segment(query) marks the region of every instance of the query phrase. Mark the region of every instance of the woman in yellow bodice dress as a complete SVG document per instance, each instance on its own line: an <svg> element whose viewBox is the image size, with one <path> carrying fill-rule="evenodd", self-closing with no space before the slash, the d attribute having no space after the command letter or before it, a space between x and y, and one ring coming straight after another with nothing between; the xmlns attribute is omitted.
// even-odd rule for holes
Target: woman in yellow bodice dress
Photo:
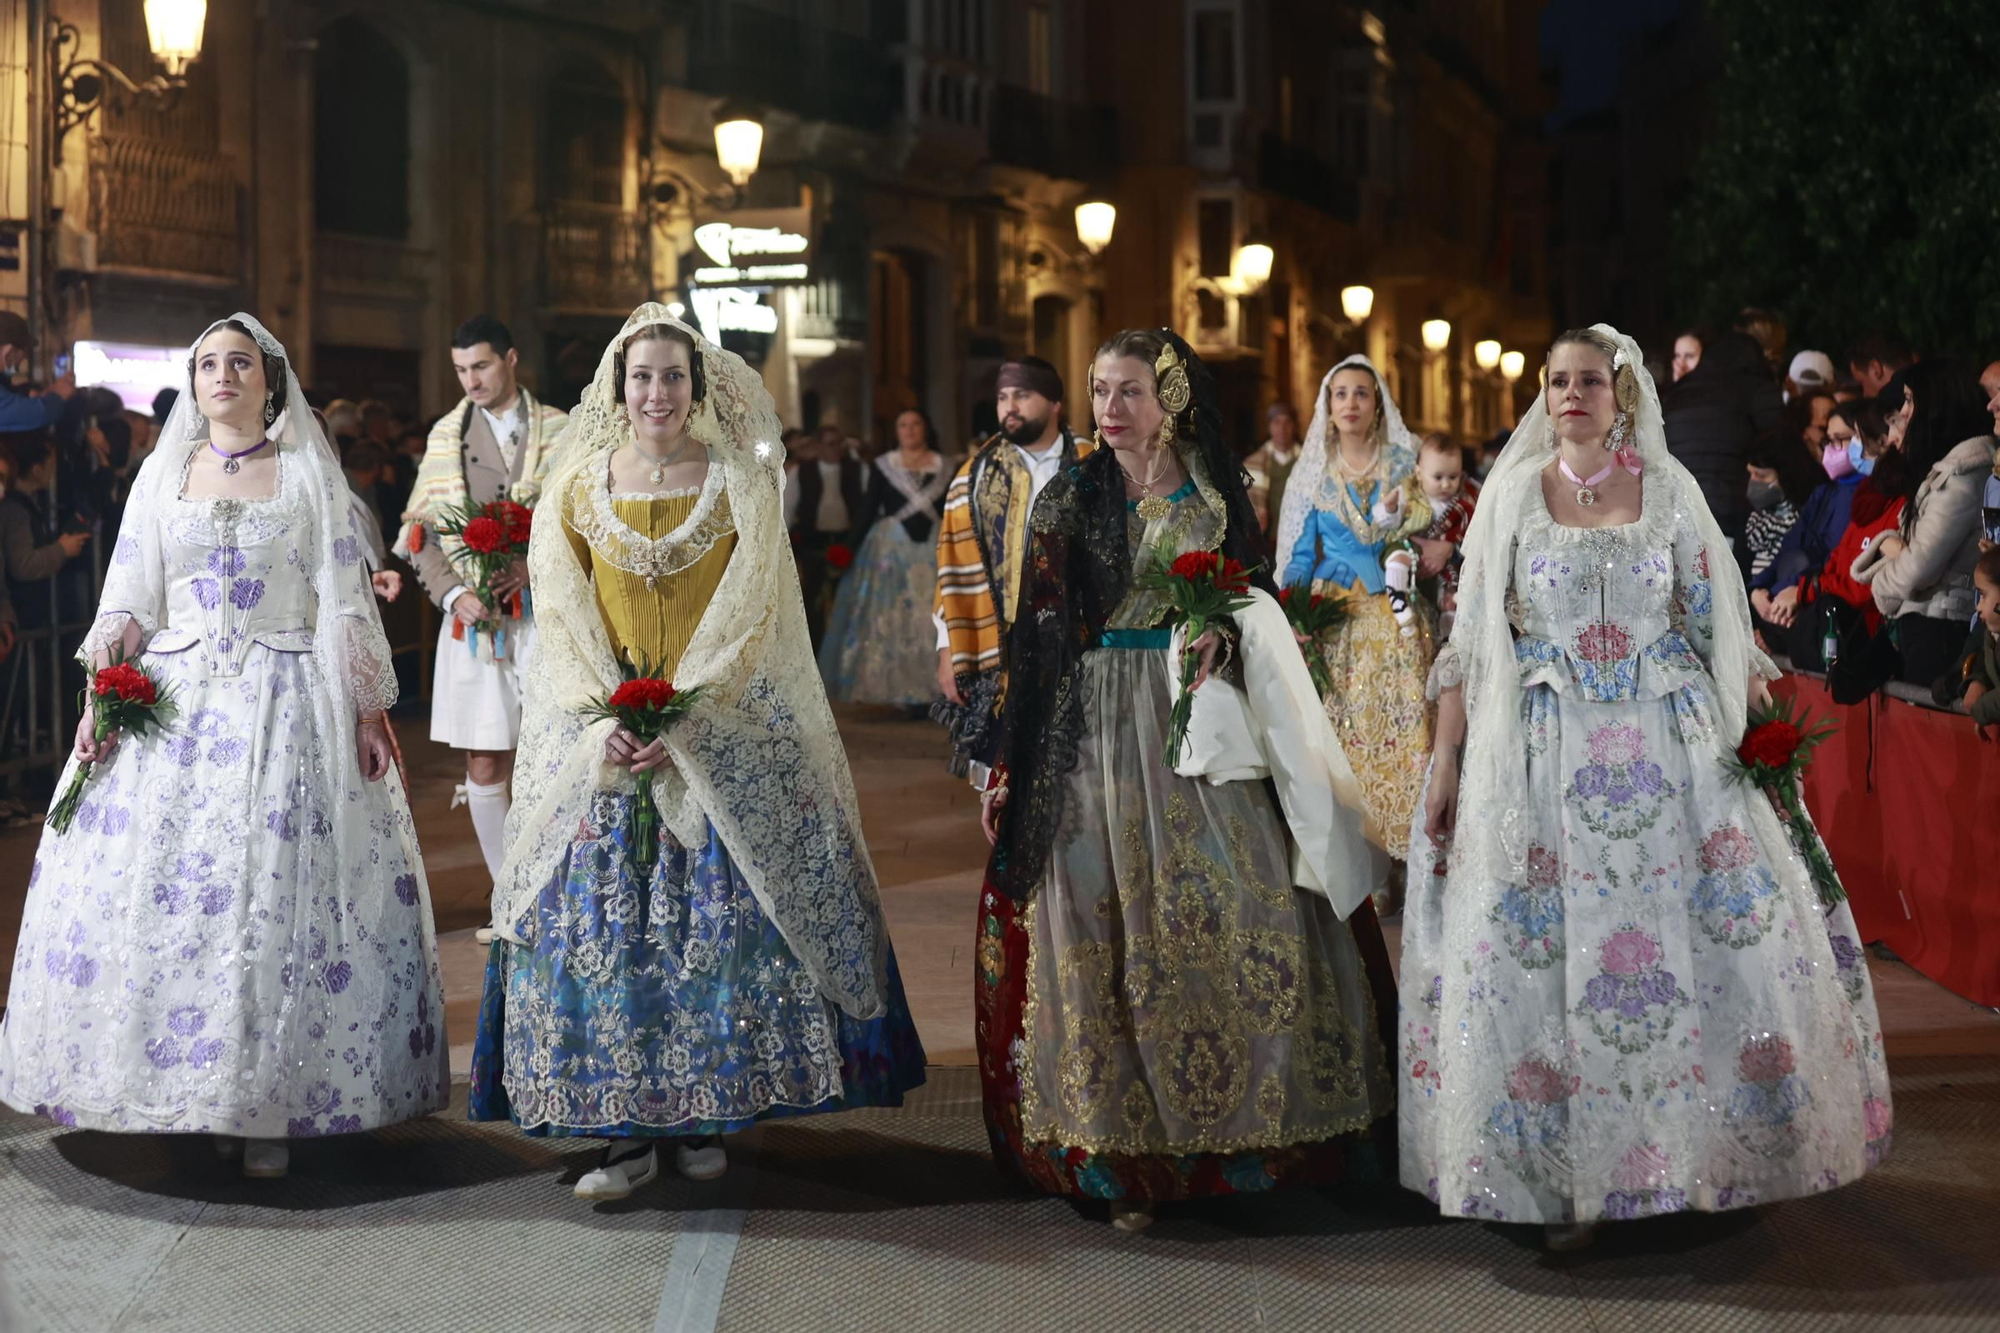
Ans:
<svg viewBox="0 0 2000 1333"><path fill-rule="evenodd" d="M782 451L772 402L754 371L651 303L637 310L610 346L567 431L529 551L541 633L526 692L523 734L474 1060L472 1118L511 1119L530 1134L607 1139L601 1160L575 1187L587 1199L623 1198L659 1172L655 1139L673 1139L678 1170L701 1179L725 1169L720 1135L772 1116L896 1103L923 1079L924 1057L897 977L844 753L816 669L780 509ZM642 672L700 692L692 712L661 737L638 736L589 712L624 679ZM663 822L658 856L648 871L635 860L633 822L643 782Z"/></svg>

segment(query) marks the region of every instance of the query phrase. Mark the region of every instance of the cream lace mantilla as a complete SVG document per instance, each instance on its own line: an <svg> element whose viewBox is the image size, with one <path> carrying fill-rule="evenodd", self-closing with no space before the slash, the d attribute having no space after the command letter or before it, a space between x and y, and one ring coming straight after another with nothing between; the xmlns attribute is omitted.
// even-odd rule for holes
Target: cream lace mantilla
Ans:
<svg viewBox="0 0 2000 1333"><path fill-rule="evenodd" d="M570 510L593 549L641 577L666 578L691 563L732 525L739 540L675 673L676 684L706 690L695 710L665 737L671 764L653 776L654 794L668 828L684 845L700 845L706 823L713 826L759 903L824 995L857 1019L877 1018L885 1010L887 937L849 768L810 648L798 578L782 516L780 482L784 457L774 406L755 371L652 303L637 308L603 355L596 376L569 422L551 491L569 498L577 485L592 492ZM634 778L601 760L610 722L586 722L581 710L622 679L582 561L558 523L537 524L528 559L537 602L538 641L529 669L505 860L495 888L492 920L506 937L525 943L539 891L562 868L597 791L630 789ZM658 542L643 541L612 514L605 478L609 452L631 438L613 369L613 354L639 327L672 324L694 339L708 390L689 427L710 452L710 477L690 519Z"/></svg>

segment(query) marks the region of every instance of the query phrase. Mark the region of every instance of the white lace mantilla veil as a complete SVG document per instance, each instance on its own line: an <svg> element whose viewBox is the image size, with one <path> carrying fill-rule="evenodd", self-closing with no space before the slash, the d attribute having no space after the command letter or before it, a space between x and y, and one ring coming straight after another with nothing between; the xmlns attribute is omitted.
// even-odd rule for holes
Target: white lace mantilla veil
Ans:
<svg viewBox="0 0 2000 1333"><path fill-rule="evenodd" d="M1454 630L1433 671L1434 689L1462 685L1469 726L1461 764L1460 797L1450 859L1451 871L1517 883L1525 876L1530 822L1520 803L1524 791L1526 742L1521 725L1521 691L1509 607L1512 570L1524 515L1540 502L1541 474L1555 453L1544 391L1525 414L1484 482L1462 550L1464 558ZM1666 481L1679 525L1689 524L1708 555L1713 611L1713 647L1708 664L1717 692L1715 744L1722 753L1732 753L1745 726L1750 678L1777 679L1778 669L1754 643L1745 587L1728 545L1690 472L1667 451L1658 391L1635 341L1602 323L1591 328L1618 346L1638 385L1633 427L1637 450L1649 475Z"/></svg>
<svg viewBox="0 0 2000 1333"><path fill-rule="evenodd" d="M327 775L336 810L348 810L365 784L355 753L356 716L384 710L396 703L397 685L389 649L362 559L365 540L355 527L346 479L336 455L307 407L290 356L270 332L253 316L239 311L229 317L247 328L260 348L285 362L285 409L266 433L277 442L286 485L299 486L313 508L316 549L304 551L316 604L312 649L322 686L312 701L321 736L328 738L336 771ZM96 622L77 654L82 661L118 640L121 613L132 615L147 638L160 628L156 612L165 605L165 574L158 535L182 489L190 456L210 442L209 424L198 407L190 368L201 343L226 321L220 319L203 330L190 347L181 390L152 452L140 467L124 510L117 553L108 564Z"/></svg>
<svg viewBox="0 0 2000 1333"><path fill-rule="evenodd" d="M719 506L724 500L738 540L719 584L673 675L676 686L705 690L696 708L665 737L671 763L654 776L654 795L666 826L683 845L699 848L710 822L758 902L826 997L860 1020L885 1012L888 941L848 763L810 647L798 577L780 504L784 453L775 406L758 373L653 302L638 307L603 353L597 373L569 419L530 545L529 566L537 613L537 641L528 670L505 861L495 887L492 918L499 933L517 943L542 890L564 863L599 791L632 789L634 778L604 762L601 749L613 723L584 720L580 711L623 679L588 575L558 516L574 491L580 502L605 489L608 455L632 438L613 359L630 334L648 325L668 325L688 333L701 360L706 393L689 427L709 453L710 475L695 509L680 528L651 544L615 531L598 555L642 575L682 568L730 530Z"/></svg>
<svg viewBox="0 0 2000 1333"><path fill-rule="evenodd" d="M1309 514L1319 504L1331 448L1337 447L1338 433L1331 423L1331 389L1334 376L1344 369L1365 368L1375 379L1387 446L1415 450L1415 443L1380 372L1366 355L1356 354L1339 362L1326 373L1319 388L1313 415L1299 458L1287 482L1272 556L1277 574L1281 576L1302 534Z"/></svg>

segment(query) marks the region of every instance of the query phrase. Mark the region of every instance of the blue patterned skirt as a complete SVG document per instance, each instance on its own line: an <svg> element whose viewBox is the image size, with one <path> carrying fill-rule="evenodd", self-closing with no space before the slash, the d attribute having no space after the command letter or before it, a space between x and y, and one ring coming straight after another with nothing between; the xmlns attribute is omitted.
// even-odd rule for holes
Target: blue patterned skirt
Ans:
<svg viewBox="0 0 2000 1333"><path fill-rule="evenodd" d="M936 584L936 555L934 545L912 539L901 522L885 518L872 526L847 573L840 579L818 658L821 677L831 701L904 706L928 705L937 694L936 632L932 618Z"/></svg>
<svg viewBox="0 0 2000 1333"><path fill-rule="evenodd" d="M888 965L888 1012L874 1020L856 1021L824 997L758 903L711 826L700 849L683 848L664 832L650 883L642 883L631 857L633 797L601 791L562 869L543 889L520 944L496 939L489 952L472 1066L470 1119L512 1120L531 1136L702 1136L738 1130L761 1119L900 1103L904 1093L924 1082L925 1060L892 953Z"/></svg>

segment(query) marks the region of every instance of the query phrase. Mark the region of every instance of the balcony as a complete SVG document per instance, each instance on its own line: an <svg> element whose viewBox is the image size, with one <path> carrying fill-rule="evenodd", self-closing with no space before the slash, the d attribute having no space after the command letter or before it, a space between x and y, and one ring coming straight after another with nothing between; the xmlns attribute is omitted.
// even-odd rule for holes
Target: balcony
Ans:
<svg viewBox="0 0 2000 1333"><path fill-rule="evenodd" d="M1335 220L1353 224L1359 221L1359 192L1352 176L1308 150L1266 133L1260 138L1258 158L1258 179L1263 188L1310 207Z"/></svg>
<svg viewBox="0 0 2000 1333"><path fill-rule="evenodd" d="M867 131L887 132L904 98L903 73L885 45L866 37L807 23L747 5L703 6L694 27L688 58L688 83L696 92L746 98L814 120L828 121Z"/></svg>
<svg viewBox="0 0 2000 1333"><path fill-rule="evenodd" d="M542 304L557 310L625 313L649 298L652 284L647 220L641 215L614 208L562 201L552 205L543 213L540 241L543 260Z"/></svg>
<svg viewBox="0 0 2000 1333"><path fill-rule="evenodd" d="M234 282L241 280L243 253L240 224L240 190L231 158L148 139L105 134L89 141L90 216L99 265Z"/></svg>
<svg viewBox="0 0 2000 1333"><path fill-rule="evenodd" d="M1105 180L1114 172L1117 160L1118 113L1110 107L1062 101L1012 85L995 86L987 134L990 150L997 161L1059 177L1087 182Z"/></svg>
<svg viewBox="0 0 2000 1333"><path fill-rule="evenodd" d="M404 242L354 234L320 231L315 236L315 266L320 286L326 291L365 296L409 297L425 291L432 277L433 252L414 248Z"/></svg>

